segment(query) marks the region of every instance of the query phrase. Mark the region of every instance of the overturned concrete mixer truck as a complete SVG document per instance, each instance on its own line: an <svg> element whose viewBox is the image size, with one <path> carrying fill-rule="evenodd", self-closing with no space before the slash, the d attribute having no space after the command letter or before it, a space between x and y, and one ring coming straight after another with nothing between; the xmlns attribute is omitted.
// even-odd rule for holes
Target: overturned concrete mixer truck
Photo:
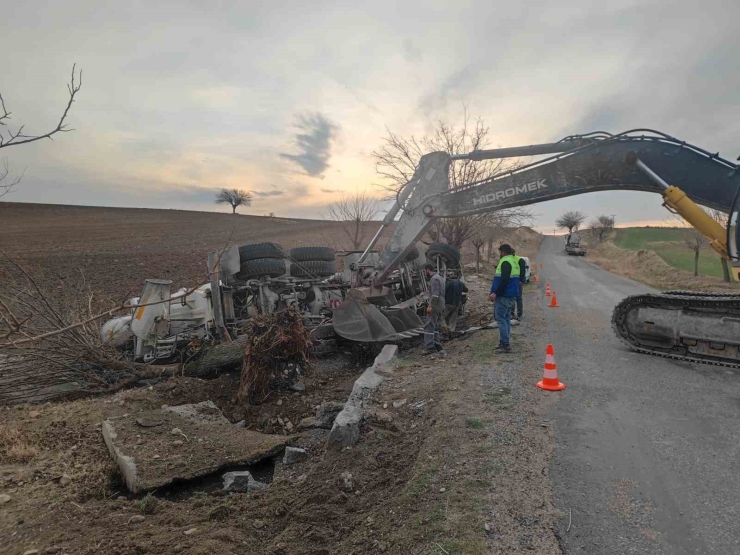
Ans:
<svg viewBox="0 0 740 555"><path fill-rule="evenodd" d="M302 314L318 354L334 352L338 337L363 342L409 340L422 333L423 324L419 316L425 310L427 283L422 267L428 260L442 267L458 267L460 260L459 252L449 245L433 244L426 251L427 260L420 259L418 248L409 249L384 280L379 299L367 300L356 288L378 265L379 252L375 251L336 253L333 248L314 246L285 249L274 242L231 246L222 252L209 254L210 282L193 290L181 289L172 293L170 280L147 279L141 295L130 300L131 313L108 321L101 328L103 340L129 352L135 362L165 362L186 357L196 341L229 341L238 337L243 323L248 318L294 307ZM343 269L337 272L336 262L337 254Z"/></svg>

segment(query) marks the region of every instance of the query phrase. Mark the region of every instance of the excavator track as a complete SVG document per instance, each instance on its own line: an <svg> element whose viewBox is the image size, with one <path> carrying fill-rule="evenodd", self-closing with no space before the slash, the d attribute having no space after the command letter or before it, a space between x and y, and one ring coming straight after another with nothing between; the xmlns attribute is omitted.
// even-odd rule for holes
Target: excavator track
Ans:
<svg viewBox="0 0 740 555"><path fill-rule="evenodd" d="M618 337L634 351L687 362L696 362L740 369L740 293L707 293L688 291L670 291L660 294L635 295L625 299L615 307L612 318L612 326Z"/></svg>

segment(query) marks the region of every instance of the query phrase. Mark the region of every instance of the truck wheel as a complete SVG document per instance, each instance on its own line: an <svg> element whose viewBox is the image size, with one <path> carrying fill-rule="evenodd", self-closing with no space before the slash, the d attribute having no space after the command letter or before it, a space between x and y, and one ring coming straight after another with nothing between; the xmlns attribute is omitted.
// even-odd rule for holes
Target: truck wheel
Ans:
<svg viewBox="0 0 740 555"><path fill-rule="evenodd" d="M307 247L298 247L290 250L290 258L298 262L311 261L328 261L333 262L335 259L335 253L334 248L317 246L311 246Z"/></svg>
<svg viewBox="0 0 740 555"><path fill-rule="evenodd" d="M286 268L283 259L269 258L247 260L240 265L240 272L236 274L235 278L241 281L246 281L250 279L257 279L264 276L273 278L281 276L286 273Z"/></svg>
<svg viewBox="0 0 740 555"><path fill-rule="evenodd" d="M452 245L440 243L434 243L428 247L426 254L427 259L431 262L434 262L434 256L441 256L444 260L447 266L454 267L459 266L460 260L460 251Z"/></svg>
<svg viewBox="0 0 740 555"><path fill-rule="evenodd" d="M326 277L330 276L336 273L336 265L334 261L310 260L291 264L290 270L290 274L292 277L303 278Z"/></svg>
<svg viewBox="0 0 740 555"><path fill-rule="evenodd" d="M240 262L243 263L250 260L261 259L280 259L285 256L281 245L270 242L263 242L265 243L249 244L239 247Z"/></svg>
<svg viewBox="0 0 740 555"><path fill-rule="evenodd" d="M407 256L405 260L410 262L415 260L418 259L418 258L420 254L418 248L414 246L415 247L412 247Z"/></svg>

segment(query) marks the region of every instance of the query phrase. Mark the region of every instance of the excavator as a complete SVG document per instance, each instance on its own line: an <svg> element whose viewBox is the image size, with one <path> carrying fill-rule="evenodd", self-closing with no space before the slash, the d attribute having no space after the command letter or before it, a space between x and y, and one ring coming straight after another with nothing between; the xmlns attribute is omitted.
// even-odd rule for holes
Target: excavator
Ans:
<svg viewBox="0 0 740 555"><path fill-rule="evenodd" d="M333 254L320 247L302 247L286 253L278 245L267 243L237 247L209 255L211 282L192 292L182 290L170 296L167 280L148 280L141 297L133 299L131 314L105 322L101 331L103 339L132 353L135 360L155 362L182 355L193 340L230 341L239 331L244 318L293 306L302 312L314 338L331 342L333 336L360 342L400 341L421 334L425 281L414 261L419 255L416 245L437 219L462 217L598 191L631 190L660 194L667 209L676 213L704 235L721 256L730 261L735 281L740 277L738 222L740 182L740 166L712 153L658 131L637 129L617 134L598 132L569 136L555 143L476 151L452 156L442 151L423 155L410 181L398 190L395 201L365 251L349 253L344 260L344 272L335 273ZM618 337L635 351L686 361L740 367L740 294L673 291L627 297L614 308L613 327ZM531 157L532 162L481 181L450 188L449 169L457 161ZM425 255L440 266L459 263L459 254L447 245L432 245ZM729 213L727 229L710 217L701 205ZM379 252L374 249L384 231L395 225L386 246Z"/></svg>
<svg viewBox="0 0 740 555"><path fill-rule="evenodd" d="M367 341L381 339L392 334L394 327L385 322L382 311L374 309L390 294L383 283L438 218L454 218L489 212L597 191L631 190L660 193L667 209L677 214L708 238L711 245L720 255L730 261L735 281L740 273L738 219L740 183L739 166L712 153L660 132L648 129L637 129L617 134L599 132L570 136L554 143L478 151L452 156L442 151L423 155L411 180L398 191L395 202L363 256L370 252L384 228L390 226L401 212L393 234L375 264L375 269L350 292L348 299L334 311L334 327L339 335ZM740 367L740 294L670 291L665 293L630 296L615 307L612 320L614 331L634 351L686 361ZM542 158L511 171L453 189L449 187L449 166L457 160L481 160L535 156ZM729 213L727 229L715 221L700 205Z"/></svg>

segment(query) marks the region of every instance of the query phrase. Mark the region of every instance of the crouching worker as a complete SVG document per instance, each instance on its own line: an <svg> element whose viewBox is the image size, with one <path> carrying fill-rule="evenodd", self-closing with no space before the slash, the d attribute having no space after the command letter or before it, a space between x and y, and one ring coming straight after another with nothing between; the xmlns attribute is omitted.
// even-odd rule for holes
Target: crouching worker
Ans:
<svg viewBox="0 0 740 555"><path fill-rule="evenodd" d="M429 280L428 289L428 306L426 310L426 322L424 328L424 341L425 349L424 354L429 354L437 352L445 353L441 344L439 330L440 332L439 323L444 311L445 299L445 280L436 270L432 264L425 265L425 271Z"/></svg>
<svg viewBox="0 0 740 555"><path fill-rule="evenodd" d="M489 298L494 304L494 317L498 325L500 336L500 342L495 352L510 353L511 314L516 303L516 299L519 294L519 267L518 262L514 256L512 246L503 243L499 248L500 258L492 284Z"/></svg>

